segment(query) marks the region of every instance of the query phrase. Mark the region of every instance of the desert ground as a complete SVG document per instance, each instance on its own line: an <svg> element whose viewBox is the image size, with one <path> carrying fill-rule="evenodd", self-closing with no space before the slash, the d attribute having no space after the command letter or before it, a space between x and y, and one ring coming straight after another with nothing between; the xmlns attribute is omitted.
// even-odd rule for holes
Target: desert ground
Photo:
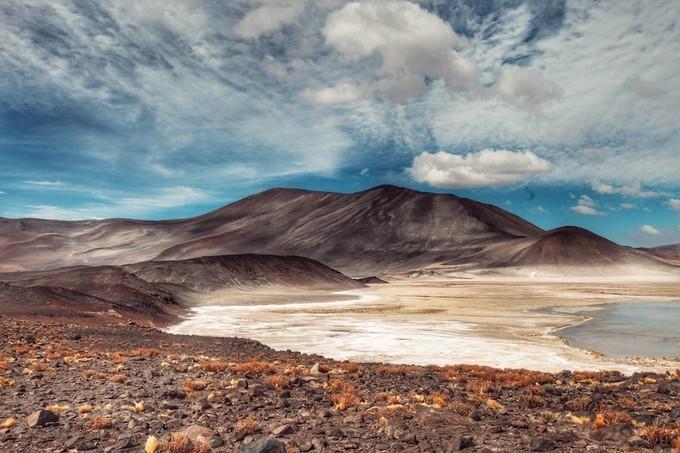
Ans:
<svg viewBox="0 0 680 453"><path fill-rule="evenodd" d="M178 333L253 338L277 349L293 349L344 360L376 361L425 365L445 365L455 363L473 363L504 368L525 368L554 372L566 369L614 369L629 373L640 370L653 371L674 370L680 366L677 358L622 357L608 358L594 351L586 351L571 347L555 333L560 329L588 321L587 311L612 302L680 301L680 282L673 278L588 277L530 278L462 274L432 279L394 279L388 284L376 284L364 289L345 292L329 296L319 292L313 295L279 294L272 290L253 293L222 291L205 298L184 321L167 331Z"/></svg>

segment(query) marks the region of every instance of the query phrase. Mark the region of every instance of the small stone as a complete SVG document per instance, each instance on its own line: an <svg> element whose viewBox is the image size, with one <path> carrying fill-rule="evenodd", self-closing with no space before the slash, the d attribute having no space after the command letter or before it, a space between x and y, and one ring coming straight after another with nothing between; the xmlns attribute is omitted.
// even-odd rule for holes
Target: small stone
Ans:
<svg viewBox="0 0 680 453"><path fill-rule="evenodd" d="M470 436L457 436L453 441L448 447L448 451L458 451L466 449L472 447L474 444L473 438Z"/></svg>
<svg viewBox="0 0 680 453"><path fill-rule="evenodd" d="M649 447L648 442L639 436L637 435L632 435L627 441L628 445L632 447L643 448L647 448Z"/></svg>
<svg viewBox="0 0 680 453"><path fill-rule="evenodd" d="M239 388L244 389L248 389L248 381L245 379L238 379L236 382L236 387Z"/></svg>
<svg viewBox="0 0 680 453"><path fill-rule="evenodd" d="M47 410L42 409L32 413L27 419L27 423L29 427L42 427L48 424L57 422L60 417L56 414Z"/></svg>
<svg viewBox="0 0 680 453"><path fill-rule="evenodd" d="M318 376L320 374L320 370L319 369L320 365L317 361L311 368L310 371L310 375L314 376Z"/></svg>
<svg viewBox="0 0 680 453"><path fill-rule="evenodd" d="M292 425L288 424L284 424L275 428L270 433L276 437L279 437L291 434L295 431Z"/></svg>
<svg viewBox="0 0 680 453"><path fill-rule="evenodd" d="M184 435L188 437L192 442L198 443L202 443L212 448L217 448L224 444L220 436L210 429L206 427L198 425L192 425L183 431Z"/></svg>
<svg viewBox="0 0 680 453"><path fill-rule="evenodd" d="M536 437L531 439L529 447L531 451L542 452L551 451L555 449L555 443L550 440L543 438Z"/></svg>
<svg viewBox="0 0 680 453"><path fill-rule="evenodd" d="M310 451L314 448L312 444L309 442L302 444L299 448L300 451L302 452L306 452Z"/></svg>
<svg viewBox="0 0 680 453"><path fill-rule="evenodd" d="M241 453L285 453L286 451L284 444L278 440L271 437L266 437L261 439L244 446L238 451Z"/></svg>

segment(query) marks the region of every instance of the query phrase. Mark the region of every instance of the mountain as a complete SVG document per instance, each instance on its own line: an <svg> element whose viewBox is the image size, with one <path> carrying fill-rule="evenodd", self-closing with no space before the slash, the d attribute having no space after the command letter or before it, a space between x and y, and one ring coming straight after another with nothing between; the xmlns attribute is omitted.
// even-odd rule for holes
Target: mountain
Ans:
<svg viewBox="0 0 680 453"><path fill-rule="evenodd" d="M476 268L492 268L496 269L511 268L542 269L561 274L576 274L593 273L595 268L597 273L619 273L623 267L654 270L666 267L654 257L633 248L622 246L583 228L567 226L544 232L532 237L512 240L503 243L490 245L479 253L467 258L463 264ZM449 265L462 263L447 263Z"/></svg>
<svg viewBox="0 0 680 453"><path fill-rule="evenodd" d="M314 260L295 256L232 255L207 257L176 261L149 261L126 266L82 266L44 271L0 273L0 313L39 316L72 316L75 312L83 316L151 320L157 324L162 324L181 312L189 302L190 296L225 289L279 288L285 291L289 288L298 288L340 291L360 288L364 285Z"/></svg>
<svg viewBox="0 0 680 453"><path fill-rule="evenodd" d="M680 244L669 245L656 247L652 248L645 248L639 249L645 252L649 253L673 264L680 265Z"/></svg>
<svg viewBox="0 0 680 453"><path fill-rule="evenodd" d="M0 271L38 270L77 265L129 264L142 261L189 259L203 256L247 253L306 256L322 262L344 273L359 277L411 269L437 262L470 256L491 244L542 234L540 228L498 207L451 195L427 193L386 185L361 192L348 194L289 189L274 189L259 193L204 215L187 219L168 221L141 221L120 219L70 222L33 219L0 219Z"/></svg>

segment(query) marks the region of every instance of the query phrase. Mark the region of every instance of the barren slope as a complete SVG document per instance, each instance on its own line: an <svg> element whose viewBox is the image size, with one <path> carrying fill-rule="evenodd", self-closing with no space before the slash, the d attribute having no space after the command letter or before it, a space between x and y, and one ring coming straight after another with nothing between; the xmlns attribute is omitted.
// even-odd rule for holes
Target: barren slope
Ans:
<svg viewBox="0 0 680 453"><path fill-rule="evenodd" d="M518 239L490 246L480 253L468 259L467 264L484 268L521 268L532 269L547 268L565 274L599 272L618 272L624 267L632 269L637 268L649 270L664 270L667 266L648 254L631 248L619 245L587 230L577 227L568 226L551 230L530 238Z"/></svg>
<svg viewBox="0 0 680 453"><path fill-rule="evenodd" d="M343 194L290 189L273 189L252 196L202 216L178 221L150 222L123 220L60 222L29 219L0 221L0 261L5 271L49 269L66 265L126 264L154 259L172 260L214 255L251 253L307 256L354 276L364 276L394 270L411 269L443 260L467 256L494 242L538 234L543 230L500 208L451 195L431 194L390 186L380 186L373 189L352 194Z"/></svg>

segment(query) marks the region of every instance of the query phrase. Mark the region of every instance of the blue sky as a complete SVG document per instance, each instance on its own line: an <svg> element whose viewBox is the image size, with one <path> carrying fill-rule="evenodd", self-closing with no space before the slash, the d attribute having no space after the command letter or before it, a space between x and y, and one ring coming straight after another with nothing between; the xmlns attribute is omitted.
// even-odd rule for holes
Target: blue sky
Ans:
<svg viewBox="0 0 680 453"><path fill-rule="evenodd" d="M118 217L158 219L196 215L265 188L281 186L350 192L386 182L428 191L453 193L500 205L547 229L566 224L581 225L627 245L655 245L680 241L680 3L648 1L466 0L445 1L231 0L107 0L4 0L0 10L0 216L72 219Z"/></svg>

